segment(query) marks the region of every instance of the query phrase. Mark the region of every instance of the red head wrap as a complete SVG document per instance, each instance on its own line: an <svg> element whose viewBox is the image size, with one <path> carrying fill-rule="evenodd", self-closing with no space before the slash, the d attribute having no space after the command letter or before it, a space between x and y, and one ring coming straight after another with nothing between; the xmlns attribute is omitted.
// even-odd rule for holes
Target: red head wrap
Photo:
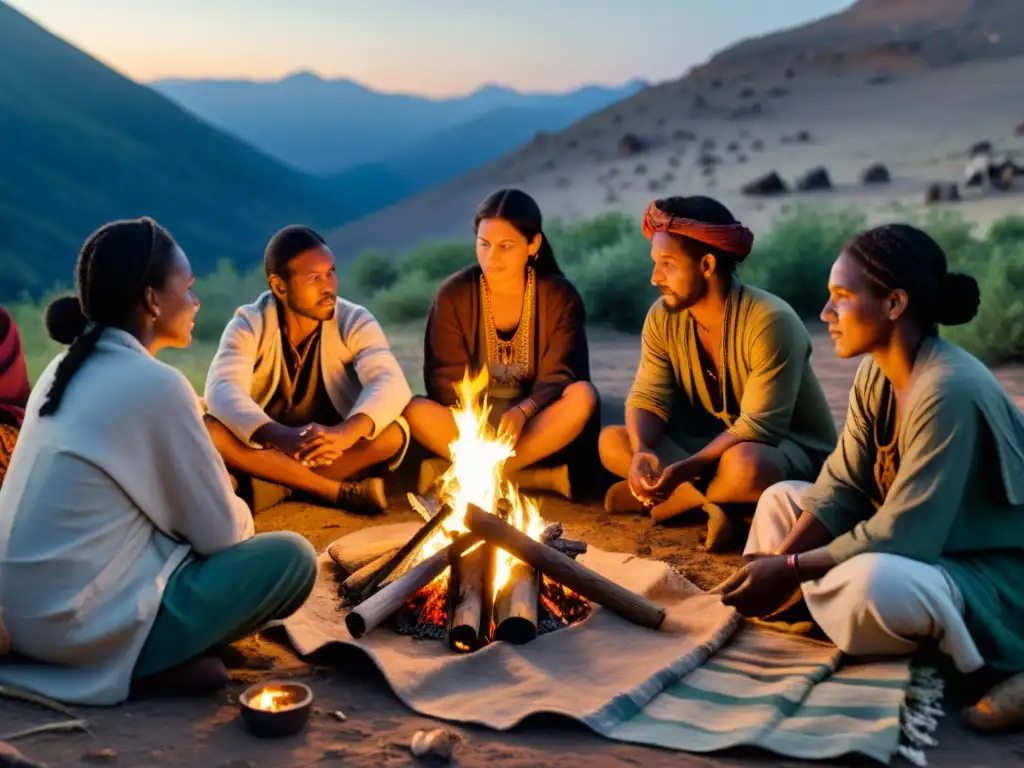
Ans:
<svg viewBox="0 0 1024 768"><path fill-rule="evenodd" d="M657 230L685 236L712 246L734 255L740 260L748 256L752 248L754 237L752 231L740 223L726 224L717 224L705 223L690 219L674 217L663 212L652 201L648 206L643 218L642 231L649 240Z"/></svg>

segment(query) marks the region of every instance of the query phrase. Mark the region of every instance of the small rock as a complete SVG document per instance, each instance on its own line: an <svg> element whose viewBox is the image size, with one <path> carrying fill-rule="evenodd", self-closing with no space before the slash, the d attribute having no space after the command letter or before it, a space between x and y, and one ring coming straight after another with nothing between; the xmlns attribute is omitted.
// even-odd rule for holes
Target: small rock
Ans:
<svg viewBox="0 0 1024 768"><path fill-rule="evenodd" d="M430 731L417 731L412 738L410 748L413 755L420 758L429 757L434 757L446 762L450 760L455 748L461 740L461 736L455 731L448 729L435 729Z"/></svg>
<svg viewBox="0 0 1024 768"><path fill-rule="evenodd" d="M1015 134L1018 136L1024 136L1024 122L1020 122L1022 123L1018 124L1015 130Z"/></svg>
<svg viewBox="0 0 1024 768"><path fill-rule="evenodd" d="M645 148L645 144L636 134L630 133L625 133L619 140L617 144L617 150L619 155L625 157L632 156L643 152Z"/></svg>
<svg viewBox="0 0 1024 768"><path fill-rule="evenodd" d="M753 180L742 187L742 194L749 196L756 196L782 194L788 192L788 187L777 172L773 171L754 180Z"/></svg>
<svg viewBox="0 0 1024 768"><path fill-rule="evenodd" d="M117 752L111 748L97 748L89 750L83 755L82 760L88 762L103 763L116 762L118 757Z"/></svg>
<svg viewBox="0 0 1024 768"><path fill-rule="evenodd" d="M862 175L862 183L866 185L871 184L888 184L891 179L890 173L887 167L881 164L875 164L865 169Z"/></svg>
<svg viewBox="0 0 1024 768"><path fill-rule="evenodd" d="M812 191L829 190L833 188L829 173L825 167L817 167L809 171L800 178L797 183L797 189L800 191Z"/></svg>
<svg viewBox="0 0 1024 768"><path fill-rule="evenodd" d="M961 198L958 187L955 183L939 182L929 185L926 191L925 200L926 204L933 204L941 202L956 202L961 200Z"/></svg>
<svg viewBox="0 0 1024 768"><path fill-rule="evenodd" d="M314 707L312 710L313 715L318 717L323 715L324 714L324 710L323 709L318 707Z"/></svg>
<svg viewBox="0 0 1024 768"><path fill-rule="evenodd" d="M347 720L347 716L340 710L330 712L330 716L340 722L343 722Z"/></svg>
<svg viewBox="0 0 1024 768"><path fill-rule="evenodd" d="M991 141L984 140L976 143L969 149L969 156L973 158L979 155L991 155L994 151L994 147Z"/></svg>

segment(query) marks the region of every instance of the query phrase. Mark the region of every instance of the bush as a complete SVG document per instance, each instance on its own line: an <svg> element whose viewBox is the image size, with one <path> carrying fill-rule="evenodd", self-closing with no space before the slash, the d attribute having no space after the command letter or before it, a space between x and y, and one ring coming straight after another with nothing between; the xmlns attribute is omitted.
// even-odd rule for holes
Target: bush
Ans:
<svg viewBox="0 0 1024 768"><path fill-rule="evenodd" d="M642 237L639 244L631 237L590 254L586 261L573 264L566 270L567 277L572 281L583 298L590 323L632 333L639 333L649 308L658 295L650 283L651 265L648 246Z"/></svg>
<svg viewBox="0 0 1024 768"><path fill-rule="evenodd" d="M741 278L748 284L760 287L784 299L804 318L817 318L826 300L829 275L833 263L846 243L866 226L866 216L855 210L828 211L800 206L792 214L778 220L768 234L756 238L753 251L740 267Z"/></svg>
<svg viewBox="0 0 1024 768"><path fill-rule="evenodd" d="M981 302L978 314L970 324L942 329L942 335L958 343L989 364L1005 363L1024 360L1024 239L1016 243L996 246L982 266L971 271L979 283Z"/></svg>
<svg viewBox="0 0 1024 768"><path fill-rule="evenodd" d="M1024 215L1012 215L1003 218L993 223L988 232L986 239L989 245L1017 244L1024 243Z"/></svg>
<svg viewBox="0 0 1024 768"><path fill-rule="evenodd" d="M446 241L448 242L425 243L407 252L401 260L401 273L420 273L431 281L441 281L457 271L473 263L476 259L475 247L473 243L458 241Z"/></svg>
<svg viewBox="0 0 1024 768"><path fill-rule="evenodd" d="M379 251L366 251L354 260L347 271L345 285L339 289L342 293L351 292L367 299L379 291L391 287L399 279L399 271L394 262L393 258Z"/></svg>
<svg viewBox="0 0 1024 768"><path fill-rule="evenodd" d="M369 308L381 323L400 323L425 320L436 292L441 283L440 279L432 278L420 270L406 272L390 287L376 293L369 302Z"/></svg>

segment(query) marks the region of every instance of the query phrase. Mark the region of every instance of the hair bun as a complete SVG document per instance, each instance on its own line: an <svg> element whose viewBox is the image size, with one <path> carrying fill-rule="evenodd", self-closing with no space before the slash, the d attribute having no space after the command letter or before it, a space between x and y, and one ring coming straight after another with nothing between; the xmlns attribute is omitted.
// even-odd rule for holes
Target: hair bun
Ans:
<svg viewBox="0 0 1024 768"><path fill-rule="evenodd" d="M938 303L936 309L936 321L943 325L961 325L969 322L976 316L980 303L980 295L978 283L973 277L960 273L947 273L940 281Z"/></svg>
<svg viewBox="0 0 1024 768"><path fill-rule="evenodd" d="M50 337L61 344L69 345L85 332L88 322L82 310L80 302L77 296L64 296L56 299L47 306L45 317L45 324Z"/></svg>

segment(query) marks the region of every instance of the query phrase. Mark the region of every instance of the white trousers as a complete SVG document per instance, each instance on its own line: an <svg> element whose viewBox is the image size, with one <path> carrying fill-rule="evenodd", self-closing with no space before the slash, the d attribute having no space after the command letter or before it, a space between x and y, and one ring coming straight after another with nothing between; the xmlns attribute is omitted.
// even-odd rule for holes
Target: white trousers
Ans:
<svg viewBox="0 0 1024 768"><path fill-rule="evenodd" d="M853 557L835 567L819 580L803 582L802 592L812 617L825 634L844 652L851 655L900 655L914 652L917 646L914 638L930 638L938 641L938 648L951 657L960 672L969 673L982 667L984 662L963 620L963 599L960 591L944 569L897 555L865 553ZM776 484L765 491L758 503L744 554L769 553L779 547L792 530L800 513L802 493L812 484L798 481L787 481Z"/></svg>

